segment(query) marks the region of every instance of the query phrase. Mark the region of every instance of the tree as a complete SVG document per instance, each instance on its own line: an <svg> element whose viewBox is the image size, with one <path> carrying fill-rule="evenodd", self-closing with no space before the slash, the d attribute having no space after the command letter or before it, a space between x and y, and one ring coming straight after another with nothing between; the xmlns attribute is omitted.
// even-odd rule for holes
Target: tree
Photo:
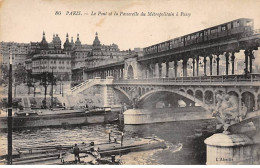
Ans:
<svg viewBox="0 0 260 168"><path fill-rule="evenodd" d="M1 76L2 76L0 82L0 84L4 84L7 85L8 83L9 74L9 70L7 65L2 65L0 66Z"/></svg>
<svg viewBox="0 0 260 168"><path fill-rule="evenodd" d="M36 82L38 81L34 80L34 76L32 74L32 70L27 70L26 80L26 84L28 88L28 95L30 95L30 88L33 87L34 89L34 98L35 96Z"/></svg>
<svg viewBox="0 0 260 168"><path fill-rule="evenodd" d="M45 94L43 95L45 95L44 99L42 103L43 103L43 108L47 108L46 101L47 89L49 85L56 85L56 80L53 74L54 73L44 72L39 75L36 75L39 77L40 81L40 86L41 84L44 88ZM52 94L51 96L53 96Z"/></svg>
<svg viewBox="0 0 260 168"><path fill-rule="evenodd" d="M16 87L21 84L26 82L26 75L27 73L25 67L20 64L19 63L14 71L14 75L13 79L14 79L13 81L15 89L14 91L14 95L16 95Z"/></svg>
<svg viewBox="0 0 260 168"><path fill-rule="evenodd" d="M69 73L67 72L65 72L63 79L63 81L69 81L70 79Z"/></svg>

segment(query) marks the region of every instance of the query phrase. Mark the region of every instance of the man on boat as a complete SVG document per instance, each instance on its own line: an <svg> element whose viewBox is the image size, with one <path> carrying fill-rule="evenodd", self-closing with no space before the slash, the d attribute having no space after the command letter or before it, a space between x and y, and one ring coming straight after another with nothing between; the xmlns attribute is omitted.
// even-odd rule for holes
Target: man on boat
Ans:
<svg viewBox="0 0 260 168"><path fill-rule="evenodd" d="M79 156L80 150L77 145L76 143L73 149L73 152L75 159L76 164L78 160L79 163L80 161L80 157Z"/></svg>
<svg viewBox="0 0 260 168"><path fill-rule="evenodd" d="M122 130L121 135L121 148L123 145L124 132Z"/></svg>

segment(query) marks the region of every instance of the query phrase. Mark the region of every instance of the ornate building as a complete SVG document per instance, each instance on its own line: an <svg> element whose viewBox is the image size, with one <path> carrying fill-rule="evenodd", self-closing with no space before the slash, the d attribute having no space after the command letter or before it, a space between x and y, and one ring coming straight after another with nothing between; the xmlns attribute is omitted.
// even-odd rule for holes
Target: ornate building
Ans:
<svg viewBox="0 0 260 168"><path fill-rule="evenodd" d="M71 46L67 39L65 43L64 44L64 49L61 48L61 41L58 35L53 35L53 38L52 42L48 43L45 38L45 34L43 31L43 35L42 40L40 43L35 43L34 42L35 46L30 52L32 54L28 57L32 57L27 59L29 65L31 59L32 74L39 74L45 72L53 72L56 77L60 80L70 80L71 78L71 57L70 52L66 52L71 50Z"/></svg>
<svg viewBox="0 0 260 168"><path fill-rule="evenodd" d="M101 45L101 43L98 37L98 33L96 33L96 35L92 45L92 50L88 57L86 59L86 66L84 67L91 68L96 67L98 66L116 62L121 61L127 56L130 55L128 50L126 51L120 51L118 47L118 45L114 44L114 43L110 45Z"/></svg>
<svg viewBox="0 0 260 168"><path fill-rule="evenodd" d="M50 72L53 70L55 76L57 76L60 80L65 79L66 76L69 76L68 80L71 78L72 72L75 76L74 80L83 80L82 70L85 69L96 67L116 62L123 61L125 57L131 55L133 51L128 50L124 51L120 51L119 47L115 44L107 45L102 44L99 39L98 33L95 34L95 38L92 44L82 44L80 40L79 34L77 34L77 38L74 43L73 37L69 38L69 34L67 33L65 42L64 42L63 46L60 38L58 34L53 34L52 41L48 43L45 36L44 31L41 42L19 43L11 43L1 42L0 44L1 64L8 64L9 60L9 54L11 50L15 56L14 60L15 64L21 64L26 67L26 70L30 71L34 74L39 74L43 72Z"/></svg>
<svg viewBox="0 0 260 168"><path fill-rule="evenodd" d="M75 42L75 46L72 51L71 53L72 59L72 71L73 77L72 77L74 81L82 81L83 79L83 70L85 69L92 68L104 65L121 61L123 61L125 57L131 55L133 51L126 50L128 51L120 51L120 50L116 44L107 45L101 44L100 39L99 41L98 33L95 33L95 38L92 45L81 45L80 41L79 40L79 36L77 37L77 41ZM78 40L78 44L77 46L77 42Z"/></svg>

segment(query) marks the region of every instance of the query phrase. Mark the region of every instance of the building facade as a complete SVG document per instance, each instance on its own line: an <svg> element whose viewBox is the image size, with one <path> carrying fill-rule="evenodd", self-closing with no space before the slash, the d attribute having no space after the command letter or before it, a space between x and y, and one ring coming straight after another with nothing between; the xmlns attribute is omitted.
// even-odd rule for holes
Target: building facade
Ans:
<svg viewBox="0 0 260 168"><path fill-rule="evenodd" d="M0 51L1 65L8 65L9 63L10 52L11 54L12 52L13 62L13 68L15 69L18 64L21 65L25 66L25 62L30 49L30 45L29 43L25 43L7 42L0 42Z"/></svg>
<svg viewBox="0 0 260 168"><path fill-rule="evenodd" d="M48 43L45 37L45 33L43 33L42 41L39 43L31 43L33 47L32 47L26 63L27 63L27 67L28 69L32 68L32 74L40 74L46 72L52 73L53 71L54 76L59 80L70 80L71 78L71 57L70 52L66 52L66 50L61 48L61 41L58 35L53 35L53 37L52 42ZM67 43L65 42L64 46Z"/></svg>

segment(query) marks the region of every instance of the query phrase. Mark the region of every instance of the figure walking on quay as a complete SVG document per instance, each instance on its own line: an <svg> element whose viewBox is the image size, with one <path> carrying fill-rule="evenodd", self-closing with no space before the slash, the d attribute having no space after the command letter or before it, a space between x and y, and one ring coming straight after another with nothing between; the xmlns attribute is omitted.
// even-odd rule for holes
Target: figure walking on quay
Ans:
<svg viewBox="0 0 260 168"><path fill-rule="evenodd" d="M80 151L79 147L77 145L76 143L73 149L73 153L75 158L75 162L77 163L77 160L80 164L80 159L79 155Z"/></svg>

